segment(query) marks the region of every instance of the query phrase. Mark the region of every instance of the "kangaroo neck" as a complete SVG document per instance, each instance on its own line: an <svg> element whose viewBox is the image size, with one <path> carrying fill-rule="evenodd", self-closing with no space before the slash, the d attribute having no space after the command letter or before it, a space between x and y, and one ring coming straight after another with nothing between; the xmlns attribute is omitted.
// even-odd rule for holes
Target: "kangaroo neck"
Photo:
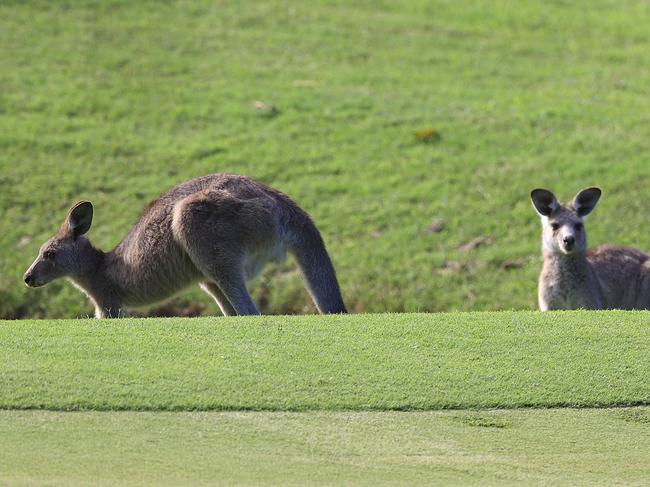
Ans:
<svg viewBox="0 0 650 487"><path fill-rule="evenodd" d="M554 270L561 274L568 273L576 276L589 274L589 264L584 251L580 252L575 252L568 254L548 252L549 251L543 251L544 266L550 270Z"/></svg>
<svg viewBox="0 0 650 487"><path fill-rule="evenodd" d="M88 243L88 244L80 256L79 271L70 276L70 280L88 296L96 307L95 317L100 317L117 316L119 312L122 292L117 288L115 280L109 271L109 267L108 263L111 259L111 252L105 253Z"/></svg>

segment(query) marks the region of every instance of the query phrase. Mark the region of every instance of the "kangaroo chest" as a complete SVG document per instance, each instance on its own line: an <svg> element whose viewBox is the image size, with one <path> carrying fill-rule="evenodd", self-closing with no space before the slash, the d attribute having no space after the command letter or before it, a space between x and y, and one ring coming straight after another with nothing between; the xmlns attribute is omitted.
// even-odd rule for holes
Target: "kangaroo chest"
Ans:
<svg viewBox="0 0 650 487"><path fill-rule="evenodd" d="M586 263L563 262L551 261L544 264L539 282L539 300L541 309L557 310L599 307L599 298L595 289Z"/></svg>
<svg viewBox="0 0 650 487"><path fill-rule="evenodd" d="M544 284L541 294L541 298L545 303L547 309L575 309L584 307L584 293L582 289L574 285L559 281Z"/></svg>

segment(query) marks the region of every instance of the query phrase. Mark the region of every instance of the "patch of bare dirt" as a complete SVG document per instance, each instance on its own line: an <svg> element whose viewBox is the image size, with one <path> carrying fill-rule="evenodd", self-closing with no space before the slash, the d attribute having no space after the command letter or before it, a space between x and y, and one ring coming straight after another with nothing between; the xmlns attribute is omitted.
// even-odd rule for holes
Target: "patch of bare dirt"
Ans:
<svg viewBox="0 0 650 487"><path fill-rule="evenodd" d="M490 236L480 236L467 241L456 248L461 252L468 252L476 249L482 246L492 243L494 239Z"/></svg>

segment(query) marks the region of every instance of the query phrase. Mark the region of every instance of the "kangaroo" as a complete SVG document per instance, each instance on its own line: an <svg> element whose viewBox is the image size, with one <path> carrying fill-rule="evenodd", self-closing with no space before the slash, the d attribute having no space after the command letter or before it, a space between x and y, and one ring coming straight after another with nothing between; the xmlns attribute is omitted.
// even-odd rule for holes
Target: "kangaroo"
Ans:
<svg viewBox="0 0 650 487"><path fill-rule="evenodd" d="M149 204L140 218L114 250L106 253L94 247L86 236L92 224L93 206L89 201L81 201L72 207L58 232L41 246L38 256L23 276L28 287L40 287L57 278L66 277L94 303L96 319L125 316L127 307L137 307L156 303L196 283L215 300L224 315L251 315L260 313L246 289L246 282L259 274L267 262L284 260L287 250L294 255L306 281L306 286L320 313L347 313L333 266L319 232L308 214L286 195L247 177L229 174L214 174L189 180L174 187Z"/></svg>
<svg viewBox="0 0 650 487"><path fill-rule="evenodd" d="M560 204L552 192L545 189L536 189L531 192L531 200L542 221L542 244L543 266L539 277L538 290L539 307L542 311L574 309L650 309L650 257L637 249L606 245L588 251L583 218L594 209L601 195L601 190L595 186L580 191L569 204Z"/></svg>

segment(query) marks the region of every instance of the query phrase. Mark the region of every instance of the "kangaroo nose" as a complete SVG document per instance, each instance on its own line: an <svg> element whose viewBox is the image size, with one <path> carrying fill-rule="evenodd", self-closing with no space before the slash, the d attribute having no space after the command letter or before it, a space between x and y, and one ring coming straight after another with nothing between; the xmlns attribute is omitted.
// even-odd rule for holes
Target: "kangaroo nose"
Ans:
<svg viewBox="0 0 650 487"><path fill-rule="evenodd" d="M571 236L565 236L563 240L565 245L570 248L571 247L575 244L575 237Z"/></svg>
<svg viewBox="0 0 650 487"><path fill-rule="evenodd" d="M24 281L27 286L32 286L34 281L34 279L32 275L30 274L25 274L24 277Z"/></svg>

